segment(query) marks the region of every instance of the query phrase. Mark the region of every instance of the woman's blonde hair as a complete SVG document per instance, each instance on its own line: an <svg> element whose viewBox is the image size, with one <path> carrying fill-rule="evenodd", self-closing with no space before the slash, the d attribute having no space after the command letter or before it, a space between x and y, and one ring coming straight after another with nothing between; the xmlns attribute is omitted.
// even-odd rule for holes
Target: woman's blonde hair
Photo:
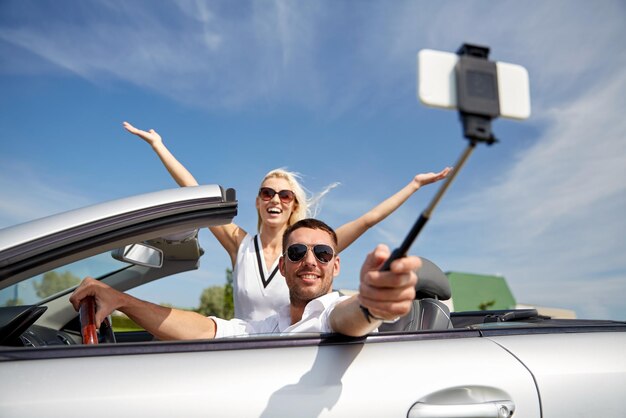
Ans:
<svg viewBox="0 0 626 418"><path fill-rule="evenodd" d="M289 171L283 168L279 168L270 171L266 174L261 182L261 186L268 178L281 178L287 181L295 195L294 207L286 226L290 226L302 219L309 218L314 218L317 214L322 197L340 183L334 183L328 186L320 193L311 197L307 197L307 191L300 183L301 175L296 172ZM257 229L260 229L261 223L261 217L257 209L258 222L257 220Z"/></svg>

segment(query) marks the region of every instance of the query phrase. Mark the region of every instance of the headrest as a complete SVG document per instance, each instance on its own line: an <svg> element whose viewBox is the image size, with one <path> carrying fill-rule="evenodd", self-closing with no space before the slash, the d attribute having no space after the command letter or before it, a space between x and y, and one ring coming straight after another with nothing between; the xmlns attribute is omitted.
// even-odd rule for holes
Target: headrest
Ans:
<svg viewBox="0 0 626 418"><path fill-rule="evenodd" d="M449 281L444 272L435 264L431 261L423 257L420 257L422 261L422 267L416 271L418 277L418 281L416 287L416 299L433 298L440 300L446 300L451 298L451 291Z"/></svg>

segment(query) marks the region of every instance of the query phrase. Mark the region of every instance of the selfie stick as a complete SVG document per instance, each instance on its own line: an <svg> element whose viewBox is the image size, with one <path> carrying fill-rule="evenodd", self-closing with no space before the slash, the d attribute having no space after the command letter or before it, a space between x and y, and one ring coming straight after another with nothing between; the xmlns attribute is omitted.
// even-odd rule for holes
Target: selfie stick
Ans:
<svg viewBox="0 0 626 418"><path fill-rule="evenodd" d="M471 142L460 157L451 173L447 177L442 185L426 209L422 212L405 238L402 243L398 248L394 249L391 255L381 267L380 271L388 271L392 262L407 255L408 251L422 229L430 218L435 208L454 179L474 149L475 143Z"/></svg>
<svg viewBox="0 0 626 418"><path fill-rule="evenodd" d="M380 270L387 271L394 260L404 257L422 229L430 218L436 206L471 154L478 142L484 142L491 145L497 141L491 131L491 120L499 115L499 106L496 65L487 59L490 48L465 44L456 53L461 56L455 68L456 78L457 101L465 138L469 139L469 144L427 208L420 215L400 246L393 251Z"/></svg>

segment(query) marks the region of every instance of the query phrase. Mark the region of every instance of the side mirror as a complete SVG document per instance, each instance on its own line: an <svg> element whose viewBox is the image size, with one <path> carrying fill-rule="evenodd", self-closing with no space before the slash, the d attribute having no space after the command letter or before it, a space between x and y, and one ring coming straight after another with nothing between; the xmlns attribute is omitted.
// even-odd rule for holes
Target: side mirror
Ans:
<svg viewBox="0 0 626 418"><path fill-rule="evenodd" d="M143 243L137 243L113 250L111 254L114 259L125 262L137 265L141 265L147 267L158 268L162 267L163 261L163 251L157 248Z"/></svg>

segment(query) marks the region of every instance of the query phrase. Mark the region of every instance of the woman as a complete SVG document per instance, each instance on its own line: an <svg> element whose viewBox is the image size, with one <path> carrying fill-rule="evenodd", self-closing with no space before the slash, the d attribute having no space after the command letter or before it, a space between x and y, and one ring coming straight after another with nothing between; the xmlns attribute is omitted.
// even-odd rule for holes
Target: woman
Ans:
<svg viewBox="0 0 626 418"><path fill-rule="evenodd" d="M272 315L279 308L289 304L288 290L284 279L278 270L278 260L282 252L282 236L287 227L308 216L309 202L296 174L282 169L269 171L262 181L256 201L258 220L258 234L252 236L234 223L209 228L229 254L233 267L233 278L235 317L246 320L260 320ZM360 217L336 229L339 252L346 248L367 230L384 219L401 205L420 187L444 179L451 169L447 168L438 173L417 174L408 185ZM122 125L129 132L141 138L151 146L178 185L182 187L197 186L198 183L188 170L175 158L165 146L159 134L155 130L144 131L136 128L127 122Z"/></svg>

